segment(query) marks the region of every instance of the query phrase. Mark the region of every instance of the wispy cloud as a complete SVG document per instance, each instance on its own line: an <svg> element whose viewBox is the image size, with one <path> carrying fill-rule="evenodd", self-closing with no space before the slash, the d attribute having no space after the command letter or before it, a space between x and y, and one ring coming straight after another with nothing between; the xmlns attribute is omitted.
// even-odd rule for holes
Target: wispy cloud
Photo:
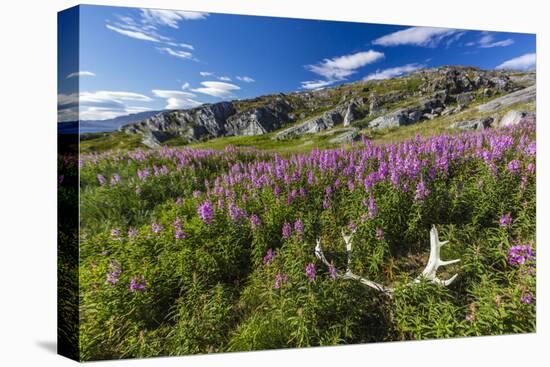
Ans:
<svg viewBox="0 0 550 367"><path fill-rule="evenodd" d="M525 54L521 56L510 59L502 63L495 68L500 69L525 70L531 70L535 69L536 65L536 53L528 53L530 54Z"/></svg>
<svg viewBox="0 0 550 367"><path fill-rule="evenodd" d="M151 35L138 31L120 28L109 24L106 24L106 28L107 28L120 34L133 38L146 41L156 42L160 42L160 40Z"/></svg>
<svg viewBox="0 0 550 367"><path fill-rule="evenodd" d="M96 74L90 71L77 71L79 72L74 72L67 75L66 78L67 79L75 77L90 76L96 76Z"/></svg>
<svg viewBox="0 0 550 367"><path fill-rule="evenodd" d="M376 45L385 46L392 46L409 45L427 47L436 47L442 40L459 32L459 30L446 28L424 27L411 27L406 29L391 33L374 40L372 43Z"/></svg>
<svg viewBox="0 0 550 367"><path fill-rule="evenodd" d="M202 77L213 76L214 74L213 72L203 71L199 72L199 73Z"/></svg>
<svg viewBox="0 0 550 367"><path fill-rule="evenodd" d="M101 120L143 111L150 110L148 106L128 105L126 103L145 103L153 100L148 96L138 93L123 91L115 91L101 90L103 91L74 93L69 95L63 94L58 95L58 121L85 120Z"/></svg>
<svg viewBox="0 0 550 367"><path fill-rule="evenodd" d="M146 23L156 25L166 26L177 29L179 27L178 23L183 20L196 20L205 19L210 14L201 12L181 11L170 10L152 9L141 9L141 14L142 18Z"/></svg>
<svg viewBox="0 0 550 367"><path fill-rule="evenodd" d="M328 58L316 64L306 65L306 69L324 78L325 79L306 81L302 82L302 88L307 89L316 89L324 87L346 79L346 78L355 73L358 69L362 67L380 60L384 58L384 54L381 52L371 50L345 55L329 59Z"/></svg>
<svg viewBox="0 0 550 367"><path fill-rule="evenodd" d="M226 76L221 76L217 79L224 81L232 81L232 79L230 77Z"/></svg>
<svg viewBox="0 0 550 367"><path fill-rule="evenodd" d="M106 28L124 36L140 40L163 44L164 47L159 48L163 53L184 59L192 60L196 60L190 51L194 50L194 46L188 43L179 42L170 37L161 34L158 30L162 27L179 28L179 21L204 19L209 15L207 13L150 9L141 9L140 17L124 16L116 16L117 20L113 22L107 19Z"/></svg>
<svg viewBox="0 0 550 367"><path fill-rule="evenodd" d="M248 83L252 83L256 80L248 76L236 76L236 79L240 81L241 81Z"/></svg>
<svg viewBox="0 0 550 367"><path fill-rule="evenodd" d="M414 63L401 66L379 70L366 76L363 80L377 80L388 79L396 77L405 75L411 72L419 69L425 67L425 65Z"/></svg>
<svg viewBox="0 0 550 367"><path fill-rule="evenodd" d="M478 47L483 48L504 47L514 44L514 40L510 38L498 41L495 41L494 36L494 35L487 33L482 36L477 43Z"/></svg>
<svg viewBox="0 0 550 367"><path fill-rule="evenodd" d="M233 91L240 90L241 88L234 84L224 82L216 81L207 81L199 83L203 86L202 87L193 89L191 89L192 91L212 96L220 98L226 98L233 97Z"/></svg>
<svg viewBox="0 0 550 367"><path fill-rule="evenodd" d="M195 107L202 104L192 98L196 96L193 93L175 90L152 90L152 93L157 97L165 99L167 103L165 107L167 109L185 109Z"/></svg>
<svg viewBox="0 0 550 367"><path fill-rule="evenodd" d="M183 59L185 59L196 60L191 52L186 51L182 50L175 50L169 47L162 47L158 48L160 51L169 55Z"/></svg>

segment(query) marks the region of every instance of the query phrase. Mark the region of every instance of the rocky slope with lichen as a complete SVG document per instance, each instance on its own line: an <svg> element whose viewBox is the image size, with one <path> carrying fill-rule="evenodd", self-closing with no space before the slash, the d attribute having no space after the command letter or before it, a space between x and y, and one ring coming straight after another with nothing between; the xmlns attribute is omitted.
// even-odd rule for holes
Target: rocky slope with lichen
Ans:
<svg viewBox="0 0 550 367"><path fill-rule="evenodd" d="M122 126L119 130L128 134L141 134L144 145L157 147L167 140L178 138L187 142L200 141L225 136L243 136L260 135L276 131L272 139L283 140L307 134L314 134L340 126L348 127L347 139L355 139L358 128L382 129L420 123L437 117L456 114L473 104L485 103L478 107L480 112L495 111L518 102L529 102L535 100L535 73L498 70L484 70L472 67L447 66L420 70L402 77L384 80L359 81L321 90L268 95L246 100L228 101L202 105L193 109L166 111L141 121ZM460 128L483 128L491 125L494 121L478 122L456 126Z"/></svg>

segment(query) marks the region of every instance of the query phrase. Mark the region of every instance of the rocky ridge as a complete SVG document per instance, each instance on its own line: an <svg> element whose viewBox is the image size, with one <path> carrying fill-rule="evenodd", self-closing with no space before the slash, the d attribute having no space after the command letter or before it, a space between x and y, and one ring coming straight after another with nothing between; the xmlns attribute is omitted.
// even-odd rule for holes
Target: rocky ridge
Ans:
<svg viewBox="0 0 550 367"><path fill-rule="evenodd" d="M440 67L420 70L406 76L385 80L359 81L321 90L269 95L247 100L229 101L202 105L193 109L166 111L141 121L122 126L118 129L128 134L143 134L143 144L152 147L157 147L167 140L177 137L187 142L200 141L225 136L242 136L261 135L276 131L271 138L279 140L290 139L307 134L314 134L340 126L357 128L348 131L343 141L356 138L358 129L362 128L383 129L418 123L438 117L457 114L474 102L488 101L476 108L481 112L488 113L516 103L534 100L536 92L534 73L523 73L507 71L483 70L471 67ZM486 128L493 123L465 121L457 123L456 128L471 129Z"/></svg>

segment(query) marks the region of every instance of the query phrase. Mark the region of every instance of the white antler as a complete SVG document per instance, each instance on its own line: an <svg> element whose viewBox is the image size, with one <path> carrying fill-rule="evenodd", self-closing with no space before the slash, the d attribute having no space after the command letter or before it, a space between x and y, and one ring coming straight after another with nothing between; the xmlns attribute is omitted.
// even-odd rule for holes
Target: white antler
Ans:
<svg viewBox="0 0 550 367"><path fill-rule="evenodd" d="M453 281L457 278L458 274L453 275L452 277L446 280L442 280L437 277L436 273L439 267L456 263L460 261L460 259L457 259L446 261L441 260L440 254L441 252L441 247L450 241L446 241L440 242L437 229L433 224L430 234L430 253L427 265L423 271L420 276L415 279L415 282L420 282L423 278L428 280L436 284L446 286L450 285Z"/></svg>
<svg viewBox="0 0 550 367"><path fill-rule="evenodd" d="M442 280L437 277L436 273L439 267L455 263L460 261L460 259L446 261L442 261L440 257L440 248L449 241L440 242L436 227L432 226L430 233L430 253L428 263L421 275L416 278L412 283L418 283L425 279L435 284L446 286L450 285L456 278L459 274L456 274L448 280ZM352 235L346 235L342 229L342 236L346 244L347 260L347 265L345 273L338 272L330 262L326 258L322 250L319 238L316 242L315 253L316 257L328 267L333 269L335 276L342 279L352 279L358 281L362 284L387 294L391 296L394 291L394 289L364 278L353 273L350 268L352 248Z"/></svg>

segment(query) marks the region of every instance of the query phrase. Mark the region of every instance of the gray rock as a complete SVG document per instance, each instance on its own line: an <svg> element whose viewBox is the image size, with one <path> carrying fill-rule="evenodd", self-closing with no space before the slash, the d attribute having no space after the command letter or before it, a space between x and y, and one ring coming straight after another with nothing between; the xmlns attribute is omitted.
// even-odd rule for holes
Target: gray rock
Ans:
<svg viewBox="0 0 550 367"><path fill-rule="evenodd" d="M536 114L531 112L519 111L515 110L511 110L504 115L500 120L498 124L499 127L513 126L518 124L527 122L532 123L536 123Z"/></svg>
<svg viewBox="0 0 550 367"><path fill-rule="evenodd" d="M406 124L408 121L408 111L404 109L399 109L383 116L381 116L369 122L369 127L378 128L380 129L385 128L397 127Z"/></svg>
<svg viewBox="0 0 550 367"><path fill-rule="evenodd" d="M456 101L459 106L467 106L474 98L474 94L471 92L466 92L464 93L458 94L456 97Z"/></svg>
<svg viewBox="0 0 550 367"><path fill-rule="evenodd" d="M142 142L145 145L150 148L156 148L160 147L162 143L173 137L173 135L160 131L148 131L143 134Z"/></svg>
<svg viewBox="0 0 550 367"><path fill-rule="evenodd" d="M483 112L494 112L511 105L518 103L525 103L533 101L536 99L536 85L534 85L505 95L501 97L496 98L488 102L477 107L478 111Z"/></svg>
<svg viewBox="0 0 550 367"><path fill-rule="evenodd" d="M359 118L357 108L357 104L356 106L355 102L351 102L348 106L345 113L343 121L344 126L348 126Z"/></svg>
<svg viewBox="0 0 550 367"><path fill-rule="evenodd" d="M453 128L465 130L481 130L489 128L492 124L494 120L492 117L486 117L486 118L470 120L462 121L457 122L451 125L451 128Z"/></svg>
<svg viewBox="0 0 550 367"><path fill-rule="evenodd" d="M274 136L274 139L281 140L296 136L307 134L317 133L323 130L330 129L336 124L342 123L343 119L340 107L335 109L328 111L317 117L308 120L281 131Z"/></svg>
<svg viewBox="0 0 550 367"><path fill-rule="evenodd" d="M353 141L357 139L358 137L358 133L356 129L350 129L345 131L337 136L330 139L329 138L329 143L337 144L348 143Z"/></svg>

